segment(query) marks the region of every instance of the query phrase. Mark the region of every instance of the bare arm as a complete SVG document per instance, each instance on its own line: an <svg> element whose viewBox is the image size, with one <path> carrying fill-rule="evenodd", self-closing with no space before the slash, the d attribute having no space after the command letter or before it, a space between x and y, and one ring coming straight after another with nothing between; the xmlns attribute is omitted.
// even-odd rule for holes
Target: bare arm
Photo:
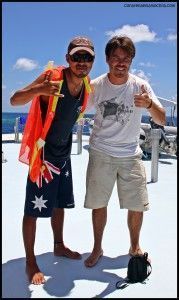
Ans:
<svg viewBox="0 0 179 300"><path fill-rule="evenodd" d="M49 97L50 96L55 95L61 97L63 97L63 95L58 93L59 89L59 81L50 81L52 75L51 73L49 74L44 74L40 75L37 79L30 84L24 88L15 92L13 96L10 99L11 106L12 105L22 105L26 104L31 101L34 97L40 95L43 101L47 102Z"/></svg>
<svg viewBox="0 0 179 300"><path fill-rule="evenodd" d="M164 126L166 123L166 112L164 108L163 107L159 107L155 102L150 103L152 104L151 108L148 109L148 111L149 111L152 118L154 122L160 125Z"/></svg>

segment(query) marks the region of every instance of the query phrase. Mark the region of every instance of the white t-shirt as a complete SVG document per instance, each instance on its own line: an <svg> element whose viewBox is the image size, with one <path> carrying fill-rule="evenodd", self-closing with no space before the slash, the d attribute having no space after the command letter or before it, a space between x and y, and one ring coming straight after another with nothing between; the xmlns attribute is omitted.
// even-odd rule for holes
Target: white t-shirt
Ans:
<svg viewBox="0 0 179 300"><path fill-rule="evenodd" d="M143 84L151 99L160 106L162 106L148 83L144 80L134 75L129 73L129 78L125 84L115 85L110 82L106 73L91 81L95 91L90 95L87 110L89 110L94 105L96 110L93 129L90 139L90 147L115 157L127 157L137 155L142 152L139 143L140 129L141 119L144 108L136 107L134 103L134 94L141 94L141 87Z"/></svg>

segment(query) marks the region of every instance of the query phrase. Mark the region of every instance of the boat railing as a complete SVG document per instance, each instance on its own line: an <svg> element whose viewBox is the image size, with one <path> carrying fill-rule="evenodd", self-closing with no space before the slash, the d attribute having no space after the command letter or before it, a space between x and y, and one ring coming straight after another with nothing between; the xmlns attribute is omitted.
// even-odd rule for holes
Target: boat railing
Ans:
<svg viewBox="0 0 179 300"><path fill-rule="evenodd" d="M14 132L15 136L14 139L16 143L20 142L19 131L20 117L18 117L15 119Z"/></svg>
<svg viewBox="0 0 179 300"><path fill-rule="evenodd" d="M159 150L159 141L161 137L161 130L159 129L154 129L150 127L150 125L148 124L144 124L142 125L146 127L149 129L151 128L152 150L151 161L151 182L157 182L158 180L158 168ZM82 145L83 137L82 139L83 134L84 120L80 120L76 125L76 137L75 141L77 144L77 153L78 155L82 153ZM14 128L15 136L15 142L20 142L19 133L19 127L20 117L19 117L17 118L16 119Z"/></svg>
<svg viewBox="0 0 179 300"><path fill-rule="evenodd" d="M158 172L159 154L159 141L161 137L161 129L151 129L151 134L152 146L151 163L151 182L153 182L153 183L158 181Z"/></svg>

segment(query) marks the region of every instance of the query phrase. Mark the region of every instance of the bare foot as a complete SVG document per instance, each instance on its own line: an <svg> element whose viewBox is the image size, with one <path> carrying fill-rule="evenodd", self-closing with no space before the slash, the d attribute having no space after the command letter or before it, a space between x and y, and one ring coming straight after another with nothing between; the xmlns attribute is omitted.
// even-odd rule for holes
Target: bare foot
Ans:
<svg viewBox="0 0 179 300"><path fill-rule="evenodd" d="M137 250L132 251L131 246L129 250L129 255L132 256L139 255L143 255L144 254L142 250L139 248L135 249ZM148 263L151 263L151 259L149 258L146 259L150 262Z"/></svg>
<svg viewBox="0 0 179 300"><path fill-rule="evenodd" d="M38 267L37 263L35 261L31 262L27 262L26 260L26 272L29 279L29 282L33 284L38 285L45 283L45 280L43 272L42 274L39 268Z"/></svg>
<svg viewBox="0 0 179 300"><path fill-rule="evenodd" d="M133 250L130 246L129 253L129 255L133 256L136 255L143 255L143 253L141 249L139 248L141 247L134 249Z"/></svg>
<svg viewBox="0 0 179 300"><path fill-rule="evenodd" d="M84 262L86 267L92 267L97 263L99 259L103 254L103 250L102 249L98 252L93 251L89 257L84 261L86 262Z"/></svg>
<svg viewBox="0 0 179 300"><path fill-rule="evenodd" d="M77 252L73 251L66 247L65 247L63 243L56 243L54 247L54 255L57 256L64 256L68 258L75 259L81 259L81 254Z"/></svg>

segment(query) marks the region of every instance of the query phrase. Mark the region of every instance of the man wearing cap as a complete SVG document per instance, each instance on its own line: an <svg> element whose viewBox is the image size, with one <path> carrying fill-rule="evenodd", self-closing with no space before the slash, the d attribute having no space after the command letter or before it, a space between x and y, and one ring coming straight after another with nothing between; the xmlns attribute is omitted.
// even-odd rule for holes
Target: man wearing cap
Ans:
<svg viewBox="0 0 179 300"><path fill-rule="evenodd" d="M23 136L19 158L20 161L29 164L29 172L27 180L26 193L23 222L23 237L26 256L26 271L30 282L34 284L41 284L45 282L44 274L40 270L37 264L34 252L36 225L37 218L51 217L51 222L54 238L54 255L59 256L65 256L72 259L80 259L81 255L77 252L71 250L65 246L63 239L64 208L74 208L74 200L70 157L72 144L72 128L79 117L84 113L90 89L87 76L91 69L95 58L94 47L92 43L88 38L79 36L74 38L69 44L66 59L69 65L68 67L58 67L44 72L29 85L22 89L15 92L10 101L12 105L23 105L32 100L32 102Z"/></svg>

